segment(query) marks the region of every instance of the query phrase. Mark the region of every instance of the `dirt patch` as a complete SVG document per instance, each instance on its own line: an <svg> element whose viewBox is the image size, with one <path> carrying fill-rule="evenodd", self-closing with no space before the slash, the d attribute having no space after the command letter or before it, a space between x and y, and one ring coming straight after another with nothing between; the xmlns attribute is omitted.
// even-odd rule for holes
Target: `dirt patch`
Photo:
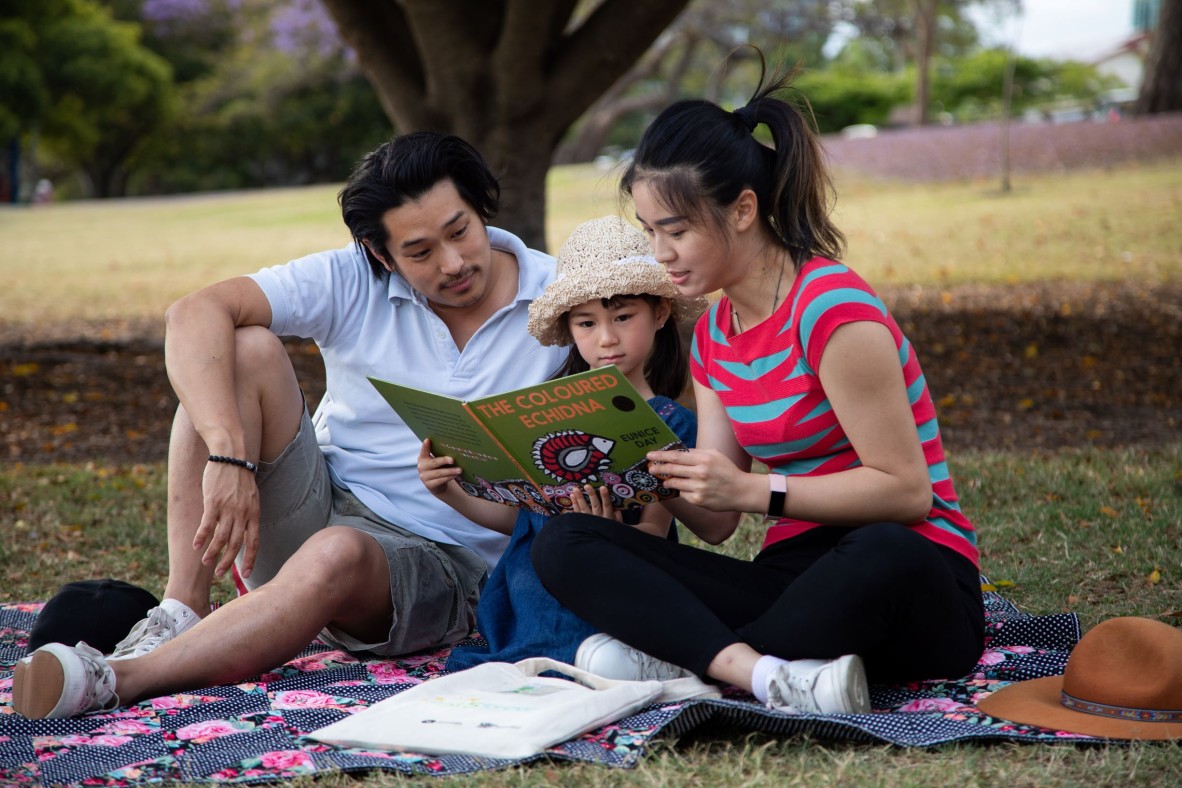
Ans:
<svg viewBox="0 0 1182 788"><path fill-rule="evenodd" d="M945 443L952 452L971 448L1037 450L1076 446L1147 446L1178 443L1182 418L1182 282L1158 285L1122 282L1097 284L1049 283L1011 287L914 288L884 292L884 296L918 353L939 411ZM8 462L155 462L166 458L169 430L177 402L166 378L160 326L120 324L59 324L43 329L0 325L0 453ZM310 404L315 405L324 393L322 361L312 343L292 341L287 346Z"/></svg>

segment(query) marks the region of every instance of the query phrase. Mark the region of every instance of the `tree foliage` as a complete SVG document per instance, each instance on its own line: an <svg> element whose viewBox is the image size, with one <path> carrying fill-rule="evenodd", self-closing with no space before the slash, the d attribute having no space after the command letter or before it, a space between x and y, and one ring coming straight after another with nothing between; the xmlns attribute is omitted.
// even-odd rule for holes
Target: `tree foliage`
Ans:
<svg viewBox="0 0 1182 788"><path fill-rule="evenodd" d="M128 173L127 162L150 133L166 122L174 109L171 71L166 61L139 45L137 26L113 21L105 10L84 0L65 0L78 12L45 29L42 52L46 58L44 69L49 90L56 100L40 125L45 145L62 161L75 164L87 173L95 197L121 196L124 192Z"/></svg>
<svg viewBox="0 0 1182 788"><path fill-rule="evenodd" d="M46 152L64 168L84 172L90 192L99 197L122 195L128 171L127 164L147 135L167 120L173 108L172 75L168 63L140 45L138 26L114 20L107 9L92 0L9 0L0 35L0 80L9 99L0 113L0 130L10 136L35 133Z"/></svg>
<svg viewBox="0 0 1182 788"><path fill-rule="evenodd" d="M183 112L147 146L133 189L151 193L291 185L342 180L361 155L391 135L391 125L355 60L317 0L172 0L172 4L147 0L138 12L145 17L146 39L168 58L180 58L191 78L178 86ZM216 54L199 57L190 48L190 40L203 37L216 43ZM225 37L227 12L233 36Z"/></svg>
<svg viewBox="0 0 1182 788"><path fill-rule="evenodd" d="M34 123L44 112L50 101L48 90L42 75L37 52L38 35L30 17L15 16L0 17L0 94L4 97L0 105L0 140L7 141Z"/></svg>
<svg viewBox="0 0 1182 788"><path fill-rule="evenodd" d="M932 93L933 104L952 114L959 123L999 116L1003 99L1002 87L1011 53L998 49L978 51L964 57L937 60L933 66ZM1011 113L1018 114L1030 109L1038 109L1066 100L1096 102L1103 91L1120 84L1117 78L1100 74L1093 66L1079 62L1019 57L1014 58L1013 84Z"/></svg>
<svg viewBox="0 0 1182 788"><path fill-rule="evenodd" d="M912 122L921 125L928 121L931 104L931 86L930 63L934 57L957 57L972 51L978 44L977 30L965 12L974 5L1013 6L1017 0L835 0L835 7L843 20L857 30L859 37L855 53L860 59L875 58L879 69L898 71L909 65L912 69L914 82Z"/></svg>
<svg viewBox="0 0 1182 788"><path fill-rule="evenodd" d="M869 71L854 71L843 69L827 69L805 73L797 82L797 87L807 99L818 129L822 133L835 133L848 126L857 124L888 125L891 109L910 100L912 86L904 75Z"/></svg>

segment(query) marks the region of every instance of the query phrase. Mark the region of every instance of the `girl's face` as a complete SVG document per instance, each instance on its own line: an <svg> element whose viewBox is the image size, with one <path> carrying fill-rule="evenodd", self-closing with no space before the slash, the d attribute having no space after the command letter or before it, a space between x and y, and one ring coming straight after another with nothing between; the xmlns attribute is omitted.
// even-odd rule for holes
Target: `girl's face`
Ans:
<svg viewBox="0 0 1182 788"><path fill-rule="evenodd" d="M648 387L644 379L644 365L652 347L656 331L669 317L671 310L669 303L664 298L658 307L640 297L621 297L612 300L606 307L601 299L594 299L571 309L567 316L568 326L579 353L592 369L614 364L642 392Z"/></svg>
<svg viewBox="0 0 1182 788"><path fill-rule="evenodd" d="M700 222L691 223L688 217L673 215L660 199L658 194L646 180L633 184L632 195L637 217L648 238L654 256L666 269L672 281L682 294L688 296L704 295L724 288L729 282L729 275L734 273L726 263L728 256L725 242L719 231Z"/></svg>

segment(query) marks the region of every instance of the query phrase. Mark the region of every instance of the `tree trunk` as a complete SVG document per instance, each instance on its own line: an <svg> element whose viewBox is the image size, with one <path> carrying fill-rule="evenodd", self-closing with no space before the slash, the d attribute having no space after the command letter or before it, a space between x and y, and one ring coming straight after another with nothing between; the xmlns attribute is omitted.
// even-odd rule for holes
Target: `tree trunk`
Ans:
<svg viewBox="0 0 1182 788"><path fill-rule="evenodd" d="M502 179L502 207L497 224L516 233L532 248L545 249L545 177L555 148L568 127L637 61L689 0L603 0L584 18L576 18L579 0L500 0L323 0L347 44L351 46L392 123L401 132L427 128L457 134L479 148Z"/></svg>
<svg viewBox="0 0 1182 788"><path fill-rule="evenodd" d="M1153 41L1145 66L1144 77L1136 106L1137 113L1157 113L1182 111L1182 0L1162 0L1157 28L1153 33Z"/></svg>
<svg viewBox="0 0 1182 788"><path fill-rule="evenodd" d="M8 146L7 168L5 173L0 175L0 179L6 178L6 180L0 180L0 190L7 189L7 201L13 204L20 203L20 172L21 150L20 139L18 135L14 134L9 141Z"/></svg>
<svg viewBox="0 0 1182 788"><path fill-rule="evenodd" d="M472 142L483 153L500 182L501 190L500 210L492 225L514 232L530 247L539 250L547 249L545 234L546 226L546 181L550 163L550 152L554 150L557 140L547 135L554 134L541 125L523 124L519 126L498 128L483 136L473 133L460 135ZM522 155L523 151L531 151L538 155Z"/></svg>
<svg viewBox="0 0 1182 788"><path fill-rule="evenodd" d="M927 125L929 118L930 88L930 62L934 47L936 33L938 0L913 0L916 22L916 90L913 121L916 126Z"/></svg>

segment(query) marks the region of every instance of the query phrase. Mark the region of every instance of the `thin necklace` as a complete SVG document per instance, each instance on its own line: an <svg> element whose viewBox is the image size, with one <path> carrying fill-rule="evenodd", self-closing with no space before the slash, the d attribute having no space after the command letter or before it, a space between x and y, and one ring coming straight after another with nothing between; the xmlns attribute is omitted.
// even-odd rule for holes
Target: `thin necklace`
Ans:
<svg viewBox="0 0 1182 788"><path fill-rule="evenodd" d="M770 314L774 314L778 303L785 261L782 258L773 297ZM740 315L732 302L731 308L732 310L732 315L737 328L737 333L741 333L745 330Z"/></svg>

